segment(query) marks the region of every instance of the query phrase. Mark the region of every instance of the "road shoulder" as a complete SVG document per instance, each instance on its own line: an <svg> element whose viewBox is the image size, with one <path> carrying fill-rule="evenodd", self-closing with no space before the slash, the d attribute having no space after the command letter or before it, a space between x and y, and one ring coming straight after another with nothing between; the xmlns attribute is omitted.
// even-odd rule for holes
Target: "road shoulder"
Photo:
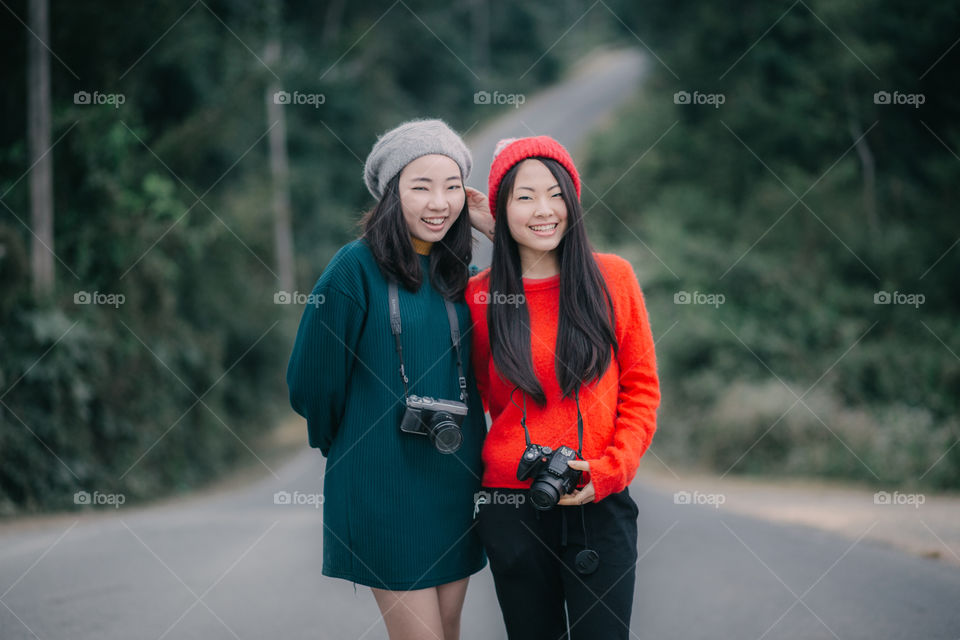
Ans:
<svg viewBox="0 0 960 640"><path fill-rule="evenodd" d="M635 482L648 488L673 495L674 502L700 504L772 522L802 525L839 534L852 540L863 537L919 556L939 560L960 568L960 495L913 491L881 490L810 479L729 476L723 477L697 472L670 470L655 461L649 464L641 464Z"/></svg>

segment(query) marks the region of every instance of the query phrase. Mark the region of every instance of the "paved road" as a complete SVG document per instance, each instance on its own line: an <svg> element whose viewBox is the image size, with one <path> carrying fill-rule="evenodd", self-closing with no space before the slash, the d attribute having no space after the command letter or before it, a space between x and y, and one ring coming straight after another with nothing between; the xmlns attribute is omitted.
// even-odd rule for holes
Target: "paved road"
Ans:
<svg viewBox="0 0 960 640"><path fill-rule="evenodd" d="M308 504L275 504L276 491L313 495L321 493L323 460L317 451L304 450L272 475L245 486L147 508L50 519L0 528L0 637L4 640L41 639L103 640L139 638L349 639L386 637L369 589L320 576L322 524L319 511ZM912 556L863 540L859 542L796 526L777 526L705 506L674 503L673 496L636 486L631 488L640 506L639 565L632 632L634 638L693 640L699 638L955 640L960 636L960 570L945 564ZM463 640L501 640L505 636L487 569L472 580L464 613Z"/></svg>
<svg viewBox="0 0 960 640"><path fill-rule="evenodd" d="M125 506L111 512L43 518L0 526L0 640L42 639L103 640L141 638L344 639L383 638L385 633L369 590L320 576L322 527L319 511L309 504L275 504L276 491L308 497L321 494L323 459L316 451L304 450L272 475L243 486L140 509ZM960 571L944 564L907 555L864 540L852 540L801 527L774 525L705 506L674 503L672 496L636 485L632 488L641 510L637 588L632 629L634 638L694 640L698 638L956 640L960 637ZM549 132L575 151L586 133L637 87L645 62L635 53L620 53L595 60L569 82L528 101L519 111L504 106L504 116L469 139L477 163L471 184L483 188L496 139ZM505 637L488 570L472 579L464 613L463 640L497 640Z"/></svg>

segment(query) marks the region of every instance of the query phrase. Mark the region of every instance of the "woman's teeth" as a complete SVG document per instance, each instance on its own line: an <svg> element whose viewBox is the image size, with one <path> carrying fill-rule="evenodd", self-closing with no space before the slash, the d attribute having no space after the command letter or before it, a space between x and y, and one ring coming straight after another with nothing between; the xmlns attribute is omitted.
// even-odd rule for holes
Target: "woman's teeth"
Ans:
<svg viewBox="0 0 960 640"><path fill-rule="evenodd" d="M420 219L429 225L436 226L442 225L445 220L444 216L439 218L422 218Z"/></svg>
<svg viewBox="0 0 960 640"><path fill-rule="evenodd" d="M539 232L545 232L553 230L557 227L557 223L551 223L553 224L536 225L529 227L533 230Z"/></svg>

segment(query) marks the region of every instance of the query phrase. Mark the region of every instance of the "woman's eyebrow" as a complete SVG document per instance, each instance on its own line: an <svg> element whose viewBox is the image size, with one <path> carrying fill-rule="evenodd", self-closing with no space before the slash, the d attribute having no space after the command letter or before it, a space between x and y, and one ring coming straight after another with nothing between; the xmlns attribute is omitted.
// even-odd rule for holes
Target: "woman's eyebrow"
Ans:
<svg viewBox="0 0 960 640"><path fill-rule="evenodd" d="M514 188L517 190L525 190L534 191L536 190L532 187L526 186L518 186ZM555 188L559 188L559 184L555 184L547 188L548 191L553 189Z"/></svg>

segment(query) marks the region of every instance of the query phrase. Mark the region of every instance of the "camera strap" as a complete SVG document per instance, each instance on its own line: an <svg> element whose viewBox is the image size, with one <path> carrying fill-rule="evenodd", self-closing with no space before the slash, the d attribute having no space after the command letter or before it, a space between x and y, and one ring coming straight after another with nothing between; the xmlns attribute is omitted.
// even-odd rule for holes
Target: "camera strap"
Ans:
<svg viewBox="0 0 960 640"><path fill-rule="evenodd" d="M575 388L575 399L577 411L578 443L578 448L577 453L579 458L583 459L582 453L583 439L583 420L579 402L579 383ZM521 423L524 430L525 440L528 448L532 443L528 428L526 424L526 393L521 391L522 397L522 407L518 407L522 410ZM519 386L515 386L510 395L510 400L515 406L519 406L513 401L513 395L519 388Z"/></svg>
<svg viewBox="0 0 960 640"><path fill-rule="evenodd" d="M409 395L408 388L409 380L406 374L402 353L402 344L400 336L402 332L402 325L399 307L399 298L398 287L396 281L390 281L388 285L389 307L391 331L395 339L396 349L400 363L399 369L404 388L404 397ZM451 341L455 352L461 401L467 404L467 383L463 372L460 345L461 336L455 306L448 300L444 299L450 331Z"/></svg>
<svg viewBox="0 0 960 640"><path fill-rule="evenodd" d="M600 558L599 553L595 550L590 548L587 537L586 511L585 505L580 504L580 510L584 544L584 548L576 554L574 564L576 571L582 575L588 575L594 573L599 566ZM583 432L583 421L579 401L579 383L575 388L575 400L577 408L578 438L578 458L582 460ZM527 447L532 443L526 421L526 394L522 391L521 424L523 427ZM562 544L567 545L567 532L566 511L561 511L562 517ZM517 406L513 399L513 395L520 386L515 386L510 395L510 402Z"/></svg>

